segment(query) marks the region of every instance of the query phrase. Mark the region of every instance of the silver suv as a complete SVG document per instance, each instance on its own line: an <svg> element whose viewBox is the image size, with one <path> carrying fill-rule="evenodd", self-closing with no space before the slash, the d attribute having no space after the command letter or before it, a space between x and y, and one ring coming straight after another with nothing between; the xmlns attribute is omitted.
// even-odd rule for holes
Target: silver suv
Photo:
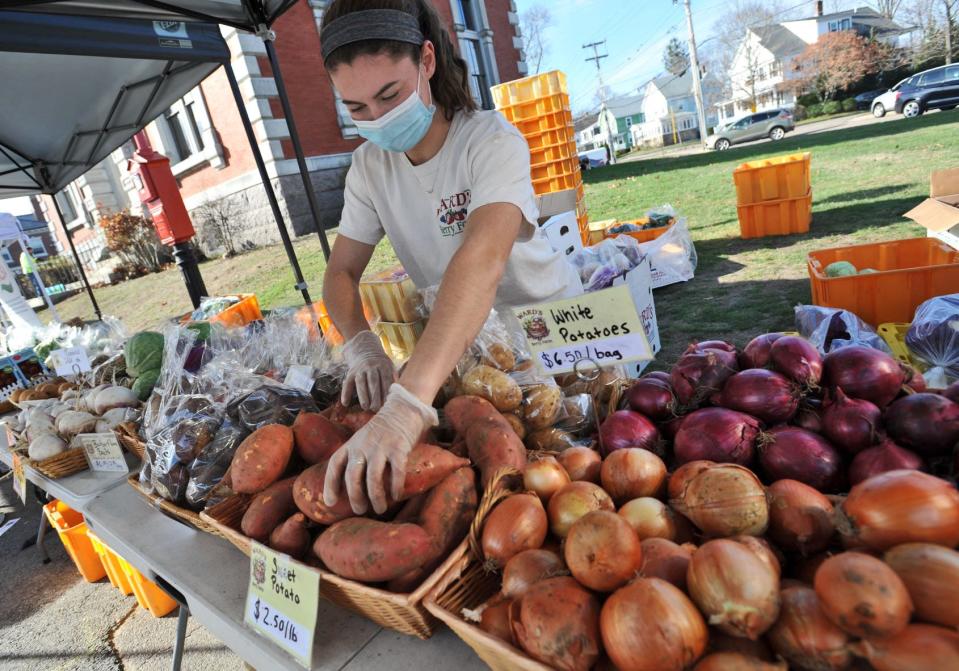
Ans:
<svg viewBox="0 0 959 671"><path fill-rule="evenodd" d="M792 112L786 109L776 109L750 114L726 125L718 127L713 135L707 137L707 148L724 151L732 145L768 137L775 141L782 140L787 132L794 130L795 124Z"/></svg>

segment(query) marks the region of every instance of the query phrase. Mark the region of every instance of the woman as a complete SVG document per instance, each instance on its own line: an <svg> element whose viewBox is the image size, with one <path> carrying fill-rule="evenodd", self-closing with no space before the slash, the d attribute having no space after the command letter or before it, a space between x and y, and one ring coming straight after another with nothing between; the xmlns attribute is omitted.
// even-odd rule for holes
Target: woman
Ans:
<svg viewBox="0 0 959 671"><path fill-rule="evenodd" d="M363 407L380 410L329 462L324 490L325 503L334 505L345 489L354 512L364 514L370 503L378 514L388 508L384 480L388 465L393 499L397 499L404 483L406 457L423 432L438 422L431 404L437 392L474 339L494 305L522 305L574 295L582 290L576 274L536 228L538 213L530 180L529 149L522 135L497 112L478 111L469 89L466 63L455 55L451 40L429 0L334 0L323 15L321 47L325 65L361 136L369 140L356 150L346 179L342 219L324 280L324 301L337 328L347 340L344 351L348 366L342 400L349 403L355 391ZM364 316L357 286L377 243L387 235L399 259L418 288L440 285L429 323L399 378Z"/></svg>

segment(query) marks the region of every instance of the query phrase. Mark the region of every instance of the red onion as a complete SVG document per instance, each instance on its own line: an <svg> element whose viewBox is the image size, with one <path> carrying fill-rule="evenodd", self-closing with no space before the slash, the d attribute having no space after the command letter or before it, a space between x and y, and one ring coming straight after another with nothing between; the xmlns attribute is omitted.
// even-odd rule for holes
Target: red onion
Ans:
<svg viewBox="0 0 959 671"><path fill-rule="evenodd" d="M659 424L659 428L662 434L669 440L674 440L683 421L686 419L687 415L681 415L683 416L678 416L666 422Z"/></svg>
<svg viewBox="0 0 959 671"><path fill-rule="evenodd" d="M655 421L665 421L674 415L675 398L669 383L657 378L645 377L636 381L629 389L626 394L628 403L631 409L638 412Z"/></svg>
<svg viewBox="0 0 959 671"><path fill-rule="evenodd" d="M772 367L790 379L802 385L812 388L818 386L823 371L823 360L817 349L806 339L796 336L784 336L775 341L771 346L769 356Z"/></svg>
<svg viewBox="0 0 959 671"><path fill-rule="evenodd" d="M894 470L904 469L921 470L924 464L921 458L916 454L897 445L893 441L886 439L880 445L863 450L854 457L849 469L849 480L851 487L875 475Z"/></svg>
<svg viewBox="0 0 959 671"><path fill-rule="evenodd" d="M834 444L849 453L854 454L878 442L882 414L878 407L866 400L848 398L841 388L835 388L833 401L825 407L822 417L822 434Z"/></svg>
<svg viewBox="0 0 959 671"><path fill-rule="evenodd" d="M720 391L724 382L739 369L736 352L723 349L701 349L696 345L691 345L679 359L671 371L670 382L677 399L684 406L697 405L714 393Z"/></svg>
<svg viewBox="0 0 959 671"><path fill-rule="evenodd" d="M908 387L913 393L921 393L927 391L927 385L925 379L919 371L915 367L906 364L902 364L906 377L904 386Z"/></svg>
<svg viewBox="0 0 959 671"><path fill-rule="evenodd" d="M821 434L823 430L822 418L819 410L806 405L801 405L792 421L794 425L812 432Z"/></svg>
<svg viewBox="0 0 959 671"><path fill-rule="evenodd" d="M836 491L842 485L842 459L838 451L829 443L819 435L797 427L784 426L778 427L763 435L760 445L760 461L767 475L770 480L793 479L808 485L822 492Z"/></svg>
<svg viewBox="0 0 959 671"><path fill-rule="evenodd" d="M897 360L882 351L862 346L846 346L831 352L823 359L823 381L826 386L841 388L849 397L871 401L882 410L899 394L904 381L905 375Z"/></svg>
<svg viewBox="0 0 959 671"><path fill-rule="evenodd" d="M757 439L760 433L758 420L746 414L722 408L706 408L689 414L682 423L674 441L674 454L679 464L697 460L710 460L715 462L748 465L753 459Z"/></svg>
<svg viewBox="0 0 959 671"><path fill-rule="evenodd" d="M759 368L765 368L769 362L770 356L770 350L774 342L784 336L784 333L769 333L758 336L748 343L739 357L740 369Z"/></svg>
<svg viewBox="0 0 959 671"><path fill-rule="evenodd" d="M642 379L657 379L661 380L665 382L669 382L670 377L668 372L658 371L654 371L644 375Z"/></svg>
<svg viewBox="0 0 959 671"><path fill-rule="evenodd" d="M686 349L689 350L694 349L699 350L714 349L734 353L737 351L735 346L728 342L720 340L709 340L692 344Z"/></svg>
<svg viewBox="0 0 959 671"><path fill-rule="evenodd" d="M943 396L951 400L956 403L959 403L959 380L945 389L942 393Z"/></svg>
<svg viewBox="0 0 959 671"><path fill-rule="evenodd" d="M898 399L887 408L884 415L884 422L888 433L896 442L925 456L938 456L948 454L959 441L959 405L940 395L928 393L917 393Z"/></svg>
<svg viewBox="0 0 959 671"><path fill-rule="evenodd" d="M600 443L604 457L615 450L633 447L643 448L654 452L658 451L658 445L660 438L659 432L655 425L642 415L631 410L619 410L608 416L603 422L600 428Z"/></svg>
<svg viewBox="0 0 959 671"><path fill-rule="evenodd" d="M728 379L719 398L719 405L723 407L752 415L769 425L773 425L785 422L792 418L798 408L800 395L794 385L784 376L768 370L756 368L743 371L735 374Z"/></svg>

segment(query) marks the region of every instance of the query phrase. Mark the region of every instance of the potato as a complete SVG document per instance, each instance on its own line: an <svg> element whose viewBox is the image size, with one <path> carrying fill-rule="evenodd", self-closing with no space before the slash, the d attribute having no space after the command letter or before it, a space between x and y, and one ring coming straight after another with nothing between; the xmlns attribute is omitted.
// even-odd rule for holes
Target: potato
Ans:
<svg viewBox="0 0 959 671"><path fill-rule="evenodd" d="M309 548L311 539L307 526L307 518L301 513L295 513L270 533L269 546L273 549L299 559L305 554Z"/></svg>
<svg viewBox="0 0 959 671"><path fill-rule="evenodd" d="M531 431L550 427L556 422L562 407L562 390L557 386L553 385L539 384L528 389L524 400L525 416L525 425Z"/></svg>
<svg viewBox="0 0 959 671"><path fill-rule="evenodd" d="M463 377L462 386L465 394L479 396L491 402L498 411L512 411L522 403L522 393L517 383L507 374L490 366L478 365L469 370Z"/></svg>
<svg viewBox="0 0 959 671"><path fill-rule="evenodd" d="M442 561L466 535L476 513L478 501L475 472L469 467L463 467L455 471L429 492L418 517L419 524L429 536L431 540L431 557L433 562ZM426 570L433 570L431 564Z"/></svg>
<svg viewBox="0 0 959 671"><path fill-rule="evenodd" d="M86 412L78 411L67 411L59 414L56 420L56 427L57 431L64 439L68 440L81 433L89 433L95 430L96 423L98 418Z"/></svg>
<svg viewBox="0 0 959 671"><path fill-rule="evenodd" d="M496 419L484 419L473 423L466 432L466 440L470 459L480 470L482 477L481 481L484 489L498 469L508 466L521 470L526 464L526 450L522 442L506 421L500 417Z"/></svg>
<svg viewBox="0 0 959 671"><path fill-rule="evenodd" d="M285 519L291 514L295 508L293 498L293 490L295 478L291 477L274 483L255 496L251 502L241 521L241 529L244 534L260 542L266 542L272 532Z"/></svg>
<svg viewBox="0 0 959 671"><path fill-rule="evenodd" d="M230 468L232 475L233 488L236 492L254 494L264 490L281 476L289 463L293 450L293 433L291 428L280 424L269 424L255 431L242 442L234 455Z"/></svg>
<svg viewBox="0 0 959 671"><path fill-rule="evenodd" d="M513 369L516 363L514 355L512 351L508 346L498 342L492 344L485 348L484 355L481 360L484 365L490 366L507 372Z"/></svg>
<svg viewBox="0 0 959 671"><path fill-rule="evenodd" d="M510 425L513 430L521 440L526 437L526 429L522 421L516 414L508 413L504 413L502 416Z"/></svg>
<svg viewBox="0 0 959 671"><path fill-rule="evenodd" d="M325 461L306 468L296 479L293 488L293 496L296 507L311 520L320 524L329 525L352 516L353 512L345 492L340 497L336 505L331 508L325 505L323 501L323 494L327 463Z"/></svg>
<svg viewBox="0 0 959 671"><path fill-rule="evenodd" d="M327 459L347 440L349 434L346 429L334 423L319 413L305 412L300 412L292 426L296 452L305 461L309 464L315 464Z"/></svg>
<svg viewBox="0 0 959 671"><path fill-rule="evenodd" d="M457 434L464 434L469 425L479 419L490 418L500 415L494 406L487 400L478 396L465 395L456 397L447 402L444 408L444 415Z"/></svg>
<svg viewBox="0 0 959 671"><path fill-rule="evenodd" d="M420 567L430 547L430 538L420 526L406 523L394 524L358 517L354 517L335 523L319 536L313 546L314 553L322 560L329 570L345 578L367 582L384 582L392 580Z"/></svg>
<svg viewBox="0 0 959 671"><path fill-rule="evenodd" d="M469 465L469 459L458 457L444 448L428 444L422 443L414 446L407 459L406 468L406 474L401 500L405 500L427 491L439 484L448 476L458 469Z"/></svg>
<svg viewBox="0 0 959 671"><path fill-rule="evenodd" d="M28 455L31 459L39 461L55 456L59 454L67 449L67 444L57 435L50 433L41 433L30 442L28 449Z"/></svg>
<svg viewBox="0 0 959 671"><path fill-rule="evenodd" d="M575 442L573 436L567 432L559 429L551 428L545 428L530 433L526 436L525 443L527 448L531 450L539 450L560 452L570 447L574 446Z"/></svg>

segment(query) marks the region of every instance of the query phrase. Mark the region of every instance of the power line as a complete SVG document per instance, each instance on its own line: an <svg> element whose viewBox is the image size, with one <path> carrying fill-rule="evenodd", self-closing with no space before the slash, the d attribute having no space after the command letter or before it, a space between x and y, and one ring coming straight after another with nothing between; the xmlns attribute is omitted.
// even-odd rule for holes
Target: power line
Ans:
<svg viewBox="0 0 959 671"><path fill-rule="evenodd" d="M602 101L605 105L605 95L601 67L600 63L601 59L610 57L608 53L604 54L599 53L598 47L607 45L605 39L600 42L593 42L582 46L583 49L592 49L594 55L585 59L586 62L594 61L596 66L599 88L599 93Z"/></svg>

